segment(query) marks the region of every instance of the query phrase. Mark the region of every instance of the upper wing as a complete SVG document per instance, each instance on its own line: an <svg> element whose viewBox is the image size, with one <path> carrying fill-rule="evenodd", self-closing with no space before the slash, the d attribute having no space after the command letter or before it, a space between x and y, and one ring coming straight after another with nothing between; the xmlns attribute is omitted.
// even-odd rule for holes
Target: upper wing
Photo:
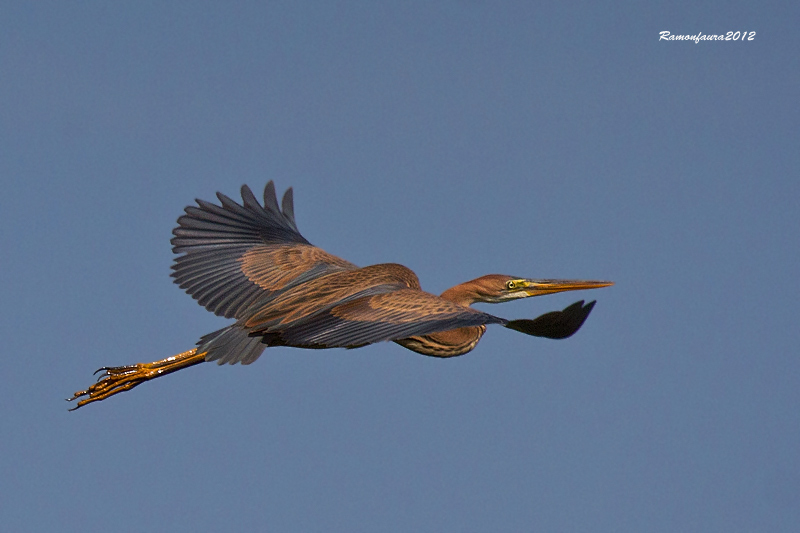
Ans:
<svg viewBox="0 0 800 533"><path fill-rule="evenodd" d="M532 320L528 319L513 320L506 323L505 327L531 335L555 339L561 339L569 337L579 330L595 305L596 300L584 305L583 299L569 306L563 310L546 313Z"/></svg>
<svg viewBox="0 0 800 533"><path fill-rule="evenodd" d="M281 320L272 320L260 324L253 321L247 323L251 335L261 335L267 344L313 348L352 347L467 327L495 323L505 324L506 320L468 307L462 306L420 290L399 285L386 284L373 287L322 308L312 314L291 321Z"/></svg>
<svg viewBox="0 0 800 533"><path fill-rule="evenodd" d="M246 185L241 188L243 204L239 204L221 193L217 193L221 206L197 199L198 207L188 206L173 232L173 252L180 255L172 265L174 281L208 310L228 318L240 318L254 305L261 306L288 289L306 281L330 273L358 268L352 264L311 245L298 231L294 217L292 188L287 189L282 201L282 209L278 205L273 182L269 181L264 189L264 206L260 205L250 189Z"/></svg>

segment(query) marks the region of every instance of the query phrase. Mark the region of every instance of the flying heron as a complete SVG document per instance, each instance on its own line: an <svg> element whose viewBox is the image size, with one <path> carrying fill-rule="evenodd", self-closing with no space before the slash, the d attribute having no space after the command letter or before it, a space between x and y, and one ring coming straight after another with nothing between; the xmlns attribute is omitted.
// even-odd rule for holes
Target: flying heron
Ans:
<svg viewBox="0 0 800 533"><path fill-rule="evenodd" d="M438 296L422 291L416 274L401 264L385 263L361 268L310 244L299 232L294 217L292 188L287 189L279 207L272 180L265 187L262 207L248 186L241 187L242 205L218 192L219 205L197 199L198 206L188 206L173 232L173 252L179 255L172 266L175 282L209 311L236 322L201 338L195 348L159 361L99 369L100 379L86 390L76 392L70 400L79 400L75 409L131 389L144 382L204 362L252 364L269 345L316 349L340 347L355 348L390 340L422 355L444 358L462 355L475 348L490 323L535 336L559 339L571 336L582 326L596 302L579 301L560 311L550 312L531 320L508 320L471 308L474 303L496 303L565 291L607 287L614 283L606 281L537 279L491 274L454 286Z"/></svg>

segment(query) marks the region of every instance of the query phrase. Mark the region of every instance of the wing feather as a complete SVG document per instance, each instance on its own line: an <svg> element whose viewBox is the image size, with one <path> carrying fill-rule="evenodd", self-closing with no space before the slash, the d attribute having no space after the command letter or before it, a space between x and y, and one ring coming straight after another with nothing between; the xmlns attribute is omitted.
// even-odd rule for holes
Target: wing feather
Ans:
<svg viewBox="0 0 800 533"><path fill-rule="evenodd" d="M282 201L282 211L287 221L295 231L299 231L297 229L293 205L293 192L292 188L288 188L284 194Z"/></svg>
<svg viewBox="0 0 800 533"><path fill-rule="evenodd" d="M506 323L505 327L534 336L556 339L563 339L571 336L579 330L588 317L596 303L596 300L584 305L584 300L580 300L560 311L546 313L532 320L528 319L513 320Z"/></svg>
<svg viewBox="0 0 800 533"><path fill-rule="evenodd" d="M189 206L178 220L178 225L173 231L173 251L179 255L172 266L174 281L202 305L216 314L230 318L239 318L251 314L250 305L264 305L290 287L333 272L358 268L313 246L298 231L295 221L292 189L287 190L279 207L274 185L270 180L264 190L264 206L260 204L248 186L241 187L242 204L238 203L222 193L216 193L220 205L197 199L197 206Z"/></svg>

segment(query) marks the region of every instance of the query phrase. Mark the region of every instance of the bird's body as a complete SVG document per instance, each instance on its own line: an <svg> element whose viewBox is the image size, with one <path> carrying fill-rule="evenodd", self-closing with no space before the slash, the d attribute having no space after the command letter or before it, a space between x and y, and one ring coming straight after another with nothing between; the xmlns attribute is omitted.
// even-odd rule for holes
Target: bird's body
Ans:
<svg viewBox="0 0 800 533"><path fill-rule="evenodd" d="M339 347L354 348L389 340L416 352L435 357L459 356L474 349L490 323L538 336L563 339L578 330L591 310L594 302L584 306L582 301L560 311L546 314L534 320L509 321L469 307L476 302L496 303L540 294L608 286L611 282L563 280L531 280L492 274L453 287L438 296L422 291L416 274L401 264L385 263L361 268L310 244L296 229L291 188L287 191L279 208L272 181L265 187L263 207L246 186L242 187L242 205L219 193L220 206L197 199L198 207L188 206L174 231L173 251L179 255L173 266L175 282L208 310L236 322L201 338L196 349L156 362L100 369L106 373L93 387L75 394L72 399L84 397L75 408L129 389L149 379L206 361L249 364L256 360L267 346L286 346L317 349Z"/></svg>
<svg viewBox="0 0 800 533"><path fill-rule="evenodd" d="M394 341L402 346L418 353L434 357L452 357L462 355L471 351L475 348L486 330L486 325L463 327L457 329L420 336L411 337Z"/></svg>

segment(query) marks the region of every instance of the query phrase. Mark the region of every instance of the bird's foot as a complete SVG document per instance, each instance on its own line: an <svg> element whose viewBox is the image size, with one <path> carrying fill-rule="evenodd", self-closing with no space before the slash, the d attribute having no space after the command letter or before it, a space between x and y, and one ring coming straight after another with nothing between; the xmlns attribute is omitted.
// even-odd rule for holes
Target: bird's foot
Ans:
<svg viewBox="0 0 800 533"><path fill-rule="evenodd" d="M90 403L103 400L114 395L131 389L144 382L198 363L204 362L205 353L197 354L197 348L181 353L162 360L150 363L139 363L131 365L116 367L105 367L98 369L95 374L103 372L98 381L85 390L76 392L68 401L80 400L70 412Z"/></svg>

